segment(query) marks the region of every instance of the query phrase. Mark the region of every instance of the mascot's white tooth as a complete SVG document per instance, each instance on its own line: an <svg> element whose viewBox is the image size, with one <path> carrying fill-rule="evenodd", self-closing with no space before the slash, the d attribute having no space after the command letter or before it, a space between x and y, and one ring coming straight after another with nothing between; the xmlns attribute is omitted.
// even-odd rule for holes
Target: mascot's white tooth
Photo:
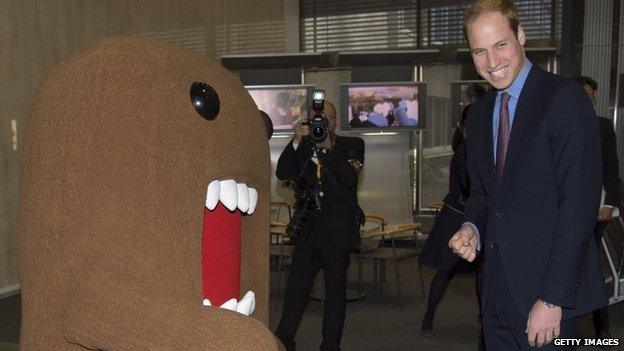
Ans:
<svg viewBox="0 0 624 351"><path fill-rule="evenodd" d="M208 185L207 190L206 199L206 203L205 205L208 210L214 210L214 209L218 203L219 199L220 189L220 184L219 180L214 180Z"/></svg>
<svg viewBox="0 0 624 351"><path fill-rule="evenodd" d="M254 307L255 309L255 295L252 291L248 291L238 304L236 310L240 313L248 316L252 314Z"/></svg>
<svg viewBox="0 0 624 351"><path fill-rule="evenodd" d="M237 183L238 197L238 205L237 207L244 213L246 213L249 209L250 200L248 186L244 183Z"/></svg>
<svg viewBox="0 0 624 351"><path fill-rule="evenodd" d="M237 305L237 300L234 298L231 299L223 303L220 307L221 308L227 309L229 310L236 311Z"/></svg>
<svg viewBox="0 0 624 351"><path fill-rule="evenodd" d="M225 180L220 182L220 188L219 199L221 202L228 210L233 211L236 209L238 201L238 194L237 185L234 180L228 179L230 180Z"/></svg>
<svg viewBox="0 0 624 351"><path fill-rule="evenodd" d="M253 188L249 188L249 207L248 214L253 214L253 212L255 211L256 203L257 205L258 194L257 190Z"/></svg>
<svg viewBox="0 0 624 351"><path fill-rule="evenodd" d="M212 306L210 300L206 298L206 299L203 300L203 306Z"/></svg>
<svg viewBox="0 0 624 351"><path fill-rule="evenodd" d="M249 315L250 315L254 312L255 308L255 293L252 300L252 303L250 309ZM252 293L253 295L253 292Z"/></svg>

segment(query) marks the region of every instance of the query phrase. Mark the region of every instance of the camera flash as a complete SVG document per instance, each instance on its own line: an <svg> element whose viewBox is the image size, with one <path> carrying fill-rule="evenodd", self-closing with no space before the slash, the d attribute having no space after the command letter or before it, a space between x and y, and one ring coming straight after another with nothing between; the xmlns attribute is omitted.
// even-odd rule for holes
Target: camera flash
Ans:
<svg viewBox="0 0 624 351"><path fill-rule="evenodd" d="M314 91L313 94L313 100L324 100L324 91Z"/></svg>

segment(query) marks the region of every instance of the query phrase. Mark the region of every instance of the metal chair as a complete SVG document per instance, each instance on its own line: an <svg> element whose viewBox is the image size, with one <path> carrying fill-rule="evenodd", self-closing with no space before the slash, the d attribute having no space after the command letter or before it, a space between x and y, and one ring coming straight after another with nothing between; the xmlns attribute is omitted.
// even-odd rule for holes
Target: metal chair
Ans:
<svg viewBox="0 0 624 351"><path fill-rule="evenodd" d="M281 201L276 201L274 202L270 202L270 210L271 220L277 222L288 223L292 215L291 210L291 206L287 202ZM283 217L284 212L286 212L288 217L286 218Z"/></svg>
<svg viewBox="0 0 624 351"><path fill-rule="evenodd" d="M270 211L272 220L270 223L270 256L276 258L278 273L278 279L276 295L277 296L276 309L279 308L281 294L282 282L285 278L286 269L290 264L294 250L294 246L291 244L290 239L286 233L287 222L288 222L291 216L291 208L289 204L285 202L270 202ZM287 218L282 217L287 214Z"/></svg>
<svg viewBox="0 0 624 351"><path fill-rule="evenodd" d="M601 238L600 243L604 250L604 254L609 267L610 276L605 279L605 285L613 284L612 294L609 298L609 305L624 301L624 278L622 274L624 267L624 222L622 218L622 214L620 211L619 215L615 213L613 218L609 222ZM618 191L620 199L624 199L624 182L619 178L619 187Z"/></svg>
<svg viewBox="0 0 624 351"><path fill-rule="evenodd" d="M610 222L602 236L601 241L608 264L611 275L604 280L606 284L613 283L613 290L611 295L609 298L609 305L624 301L624 278L622 275L622 271L624 267L624 223L621 216L612 218Z"/></svg>
<svg viewBox="0 0 624 351"><path fill-rule="evenodd" d="M282 280L285 275L286 267L290 265L294 251L294 245L290 244L290 239L286 233L287 224L280 222L272 221L270 233L272 237L276 239L276 243L271 243L270 251L270 255L277 258L278 266L278 277L277 290L276 294L277 296L276 309L279 307L280 297L281 296Z"/></svg>
<svg viewBox="0 0 624 351"><path fill-rule="evenodd" d="M420 228L420 223L413 223L394 226L390 226L384 225L384 229L366 234L365 238L368 240L373 239L379 240L389 242L391 247L381 245L367 252L361 252L359 259L363 259L370 258L374 260L374 285L380 293L383 293L383 285L385 281L385 264L386 260L392 260L395 271L395 276L400 307L403 308L402 289L400 278L399 262L419 256L421 247L418 242L418 231ZM422 270L419 263L418 268L422 295L425 295L424 281L422 274ZM399 245L400 242L405 245Z"/></svg>
<svg viewBox="0 0 624 351"><path fill-rule="evenodd" d="M384 216L376 214L365 214L366 226L360 230L360 235L361 243L353 249L358 263L358 293L359 299L363 299L363 275L362 271L363 267L363 262L365 255L377 249L380 245L379 238L371 238L367 237L367 234L385 230L385 228L388 223Z"/></svg>

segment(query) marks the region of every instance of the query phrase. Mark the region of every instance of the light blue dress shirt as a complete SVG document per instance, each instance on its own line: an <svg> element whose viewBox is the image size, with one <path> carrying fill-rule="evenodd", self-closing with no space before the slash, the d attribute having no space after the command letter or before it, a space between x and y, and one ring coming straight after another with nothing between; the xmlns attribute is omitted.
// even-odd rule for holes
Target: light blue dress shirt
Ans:
<svg viewBox="0 0 624 351"><path fill-rule="evenodd" d="M508 104L510 123L510 133L512 129L517 105L520 94L525 83L532 66L532 63L525 57L524 66L514 81L506 91L509 93L510 97ZM493 153L494 160L496 160L497 146L497 142L500 119L500 110L503 90L497 92L494 108L492 121L493 133L492 137L494 154Z"/></svg>

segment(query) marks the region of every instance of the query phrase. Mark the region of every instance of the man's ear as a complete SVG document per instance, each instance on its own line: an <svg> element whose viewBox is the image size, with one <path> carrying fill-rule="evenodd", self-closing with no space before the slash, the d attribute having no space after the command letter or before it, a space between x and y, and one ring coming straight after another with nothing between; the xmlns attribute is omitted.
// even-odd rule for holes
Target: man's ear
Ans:
<svg viewBox="0 0 624 351"><path fill-rule="evenodd" d="M517 39L523 47L526 41L525 33L522 26L519 23L517 33Z"/></svg>

